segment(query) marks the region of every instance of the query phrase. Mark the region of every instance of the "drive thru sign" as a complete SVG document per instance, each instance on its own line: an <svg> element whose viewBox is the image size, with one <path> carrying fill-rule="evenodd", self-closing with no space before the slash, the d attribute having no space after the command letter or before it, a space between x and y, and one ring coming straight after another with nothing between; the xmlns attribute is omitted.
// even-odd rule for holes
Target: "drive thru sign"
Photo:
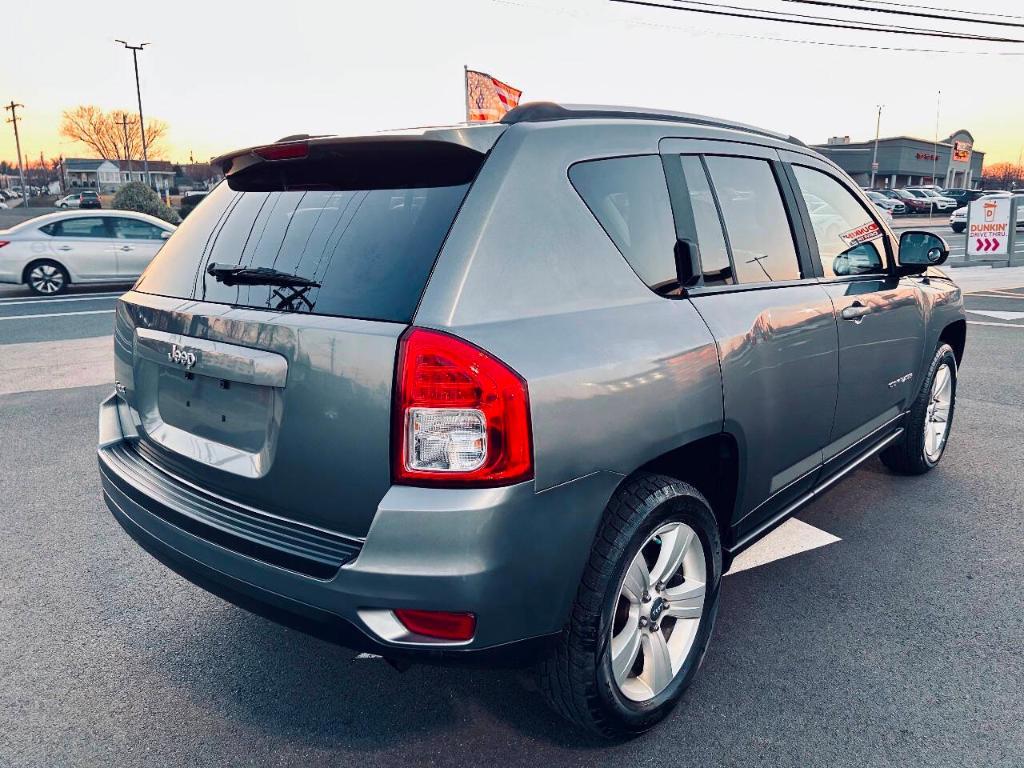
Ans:
<svg viewBox="0 0 1024 768"><path fill-rule="evenodd" d="M970 203L969 214L969 226L967 236L967 257L978 256L985 257L1007 255L1011 232L1012 199L1008 198L990 197L976 200Z"/></svg>

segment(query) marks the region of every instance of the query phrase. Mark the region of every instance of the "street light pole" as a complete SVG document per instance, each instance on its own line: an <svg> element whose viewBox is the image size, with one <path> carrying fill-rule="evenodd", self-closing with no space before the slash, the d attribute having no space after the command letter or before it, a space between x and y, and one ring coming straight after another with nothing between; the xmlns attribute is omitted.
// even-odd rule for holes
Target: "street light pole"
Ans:
<svg viewBox="0 0 1024 768"><path fill-rule="evenodd" d="M127 49L132 51L137 94L139 117L143 157L144 173L147 185L153 187L148 165L148 156L143 114L139 78L137 58L137 53L145 48L149 43L144 42L134 46L122 40L114 41L120 43Z"/></svg>
<svg viewBox="0 0 1024 768"><path fill-rule="evenodd" d="M23 204L27 209L29 206L29 191L25 185L25 167L22 162L22 141L17 134L17 121L21 119L16 115L19 109L25 110L25 104L15 104L12 98L10 103L6 105L3 109L10 113L10 118L7 122L14 126L14 147L17 152L17 174L22 180L22 196Z"/></svg>
<svg viewBox="0 0 1024 768"><path fill-rule="evenodd" d="M877 110L876 131L870 181L870 188L874 189L875 185L876 175L878 168L878 149L880 133L880 121L882 110L884 105L878 105Z"/></svg>

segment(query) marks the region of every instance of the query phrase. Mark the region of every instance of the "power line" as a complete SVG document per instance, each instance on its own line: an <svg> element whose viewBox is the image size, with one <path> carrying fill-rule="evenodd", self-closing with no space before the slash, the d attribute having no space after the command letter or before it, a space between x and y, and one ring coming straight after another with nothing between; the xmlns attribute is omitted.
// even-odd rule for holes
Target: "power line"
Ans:
<svg viewBox="0 0 1024 768"><path fill-rule="evenodd" d="M629 18L625 23L631 26L640 26L655 29L676 31L696 35L707 35L715 37L728 37L740 39L826 47L904 53L917 53L974 56L1018 57L1024 56L1024 52L1014 51L968 50L959 50L873 45L792 38L758 34L734 32L689 26L682 27L676 25ZM563 8L528 3L515 0L489 0L494 4L527 9L543 13L567 16L573 19L583 19L582 15Z"/></svg>
<svg viewBox="0 0 1024 768"><path fill-rule="evenodd" d="M1024 40L960 34L930 30L918 30L912 31L894 28L876 28L855 23L843 24L788 18L778 18L770 16L751 14L742 14L731 11L679 6L669 6L643 0L610 0L611 2L656 8L668 10L704 14L716 16L794 24L815 27L897 34L990 42L1024 44ZM675 0L679 2L686 2L691 0Z"/></svg>
<svg viewBox="0 0 1024 768"><path fill-rule="evenodd" d="M924 18L939 20L991 25L1016 28L1024 28L1024 24L1007 21L974 19L961 16L954 16L906 10L895 10L891 8L881 8L841 2L835 2L831 0L784 0L784 2L797 3L822 7L829 7L850 10Z"/></svg>
<svg viewBox="0 0 1024 768"><path fill-rule="evenodd" d="M699 6L765 14L775 17L781 17L780 22L795 18L826 22L838 22L842 24L853 24L859 26L868 26L874 31L887 32L898 30L913 34L924 34L933 33L937 36L964 39L979 40L989 42L997 40L988 35L964 32L953 32L892 24L848 19L791 12L753 9L749 7L732 5L714 2L705 2L701 0L671 0L673 2ZM1016 40L999 38L998 42L1024 42L1024 40ZM797 3L803 0L789 0Z"/></svg>
<svg viewBox="0 0 1024 768"><path fill-rule="evenodd" d="M952 11L967 16L971 15L1013 19L1020 20L1024 20L1024 16L991 12L959 10L929 6L913 5L900 2L893 2L889 0L868 0L876 5L884 5L903 8L911 8L923 10L930 10L946 12Z"/></svg>

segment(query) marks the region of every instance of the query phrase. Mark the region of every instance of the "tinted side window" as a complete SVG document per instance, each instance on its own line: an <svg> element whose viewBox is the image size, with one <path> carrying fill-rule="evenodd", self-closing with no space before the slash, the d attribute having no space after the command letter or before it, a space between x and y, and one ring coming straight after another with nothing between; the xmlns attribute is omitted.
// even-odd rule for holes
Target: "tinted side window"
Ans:
<svg viewBox="0 0 1024 768"><path fill-rule="evenodd" d="M105 238L110 236L103 219L99 217L89 217L87 218L71 218L57 222L54 230L47 233L57 237L80 238Z"/></svg>
<svg viewBox="0 0 1024 768"><path fill-rule="evenodd" d="M885 270L881 243L884 231L853 194L832 177L810 168L794 164L793 169L812 224L825 277L881 273Z"/></svg>
<svg viewBox="0 0 1024 768"><path fill-rule="evenodd" d="M570 181L590 210L639 277L654 290L676 285L677 279L674 255L676 236L664 173L659 156L634 156L576 163L569 170Z"/></svg>
<svg viewBox="0 0 1024 768"><path fill-rule="evenodd" d="M125 217L112 217L109 221L113 224L115 237L123 239L138 239L157 240L161 239L164 230L150 223Z"/></svg>
<svg viewBox="0 0 1024 768"><path fill-rule="evenodd" d="M706 161L722 211L732 251L738 282L743 283L795 280L801 277L797 255L788 219L776 178L770 164L764 160L732 157L708 156Z"/></svg>
<svg viewBox="0 0 1024 768"><path fill-rule="evenodd" d="M732 268L715 200L701 160L696 156L682 156L681 160L696 231L705 285L718 285L734 283Z"/></svg>

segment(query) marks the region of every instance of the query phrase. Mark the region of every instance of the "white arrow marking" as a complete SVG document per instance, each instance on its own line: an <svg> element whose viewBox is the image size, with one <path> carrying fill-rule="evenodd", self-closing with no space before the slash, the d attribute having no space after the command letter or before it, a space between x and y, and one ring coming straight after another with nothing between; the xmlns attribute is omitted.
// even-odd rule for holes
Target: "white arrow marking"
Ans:
<svg viewBox="0 0 1024 768"><path fill-rule="evenodd" d="M972 314L982 315L1002 320L1019 320L1024 319L1024 312L1016 311L984 310L967 309Z"/></svg>
<svg viewBox="0 0 1024 768"><path fill-rule="evenodd" d="M730 570L727 575L761 566L777 560L838 542L840 538L797 519L793 517L736 557Z"/></svg>

